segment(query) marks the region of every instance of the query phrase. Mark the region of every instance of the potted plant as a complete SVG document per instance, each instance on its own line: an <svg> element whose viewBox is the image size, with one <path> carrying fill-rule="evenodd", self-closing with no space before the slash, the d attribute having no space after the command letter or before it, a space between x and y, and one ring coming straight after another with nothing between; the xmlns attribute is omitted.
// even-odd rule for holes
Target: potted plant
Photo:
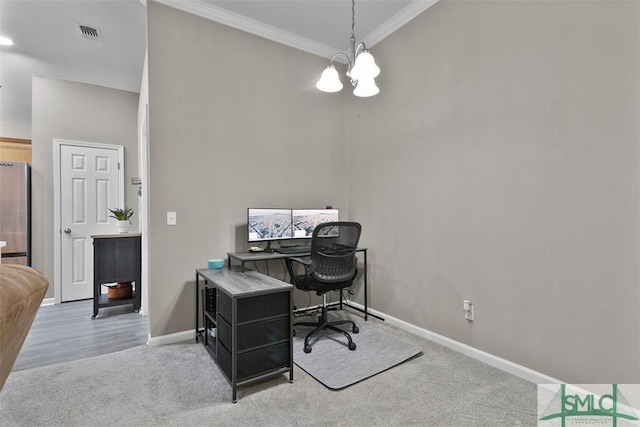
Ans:
<svg viewBox="0 0 640 427"><path fill-rule="evenodd" d="M111 208L113 209L108 209L110 213L109 217L113 218L117 220L117 225L119 233L126 233L131 225L130 219L133 214L133 209L129 208L123 208L125 209L117 208Z"/></svg>

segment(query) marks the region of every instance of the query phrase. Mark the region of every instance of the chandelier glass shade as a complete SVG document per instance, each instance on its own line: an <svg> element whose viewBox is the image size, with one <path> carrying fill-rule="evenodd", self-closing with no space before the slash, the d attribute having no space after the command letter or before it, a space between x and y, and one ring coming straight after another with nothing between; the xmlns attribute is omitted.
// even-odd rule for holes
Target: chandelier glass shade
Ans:
<svg viewBox="0 0 640 427"><path fill-rule="evenodd" d="M330 60L330 64L323 72L320 79L316 84L316 88L324 92L337 92L343 89L343 85L333 63L338 56L344 56L347 61L347 70L346 74L350 79L354 95L360 97L368 97L373 96L380 92L375 82L375 78L380 74L380 68L376 65L374 57L366 48L364 42L360 42L356 47L354 31L355 25L355 0L352 0L352 32L350 40L351 48L351 57L344 53L340 52L333 55Z"/></svg>
<svg viewBox="0 0 640 427"><path fill-rule="evenodd" d="M317 89L321 90L321 91L330 93L335 92L342 90L343 86L340 80L339 75L337 71L333 65L329 65L323 72L320 79L316 85Z"/></svg>
<svg viewBox="0 0 640 427"><path fill-rule="evenodd" d="M369 79L363 79L359 80L353 92L354 95L360 97L368 97L373 96L379 93L379 89L376 84L374 79L373 78Z"/></svg>

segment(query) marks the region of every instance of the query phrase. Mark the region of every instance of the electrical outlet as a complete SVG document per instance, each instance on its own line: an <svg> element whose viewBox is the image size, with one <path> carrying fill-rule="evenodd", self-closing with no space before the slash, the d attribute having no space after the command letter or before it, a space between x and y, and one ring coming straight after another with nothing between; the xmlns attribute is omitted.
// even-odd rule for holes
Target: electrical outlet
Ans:
<svg viewBox="0 0 640 427"><path fill-rule="evenodd" d="M470 300L463 300L463 311L465 319L472 321L474 320L474 307Z"/></svg>

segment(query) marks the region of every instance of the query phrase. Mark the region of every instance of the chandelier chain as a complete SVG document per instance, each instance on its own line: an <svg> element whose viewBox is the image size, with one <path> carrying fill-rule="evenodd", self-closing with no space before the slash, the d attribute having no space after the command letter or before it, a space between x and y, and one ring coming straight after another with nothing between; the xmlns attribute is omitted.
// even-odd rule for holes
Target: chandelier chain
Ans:
<svg viewBox="0 0 640 427"><path fill-rule="evenodd" d="M352 37L355 38L355 0L352 0L352 28L351 26L352 32Z"/></svg>

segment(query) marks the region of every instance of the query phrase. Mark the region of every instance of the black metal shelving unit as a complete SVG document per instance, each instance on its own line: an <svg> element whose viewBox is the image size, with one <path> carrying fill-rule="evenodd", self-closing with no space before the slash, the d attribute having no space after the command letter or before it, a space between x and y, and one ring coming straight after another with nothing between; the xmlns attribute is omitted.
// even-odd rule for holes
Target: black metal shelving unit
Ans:
<svg viewBox="0 0 640 427"><path fill-rule="evenodd" d="M132 304L135 311L139 311L141 306L141 236L138 232L129 234L101 235L92 236L94 248L94 295L92 320L97 316L100 308L121 305ZM133 290L130 298L112 299L101 293L101 285L108 283L116 283L119 282L133 282Z"/></svg>
<svg viewBox="0 0 640 427"><path fill-rule="evenodd" d="M196 315L196 341L201 341L232 387L232 401L236 404L238 387L288 372L292 383L293 379L292 295L292 285L259 273L241 268L234 268L217 271L205 269L196 270L196 305L199 309ZM200 279L204 279L204 288L200 287ZM198 300L202 301L201 308Z"/></svg>

